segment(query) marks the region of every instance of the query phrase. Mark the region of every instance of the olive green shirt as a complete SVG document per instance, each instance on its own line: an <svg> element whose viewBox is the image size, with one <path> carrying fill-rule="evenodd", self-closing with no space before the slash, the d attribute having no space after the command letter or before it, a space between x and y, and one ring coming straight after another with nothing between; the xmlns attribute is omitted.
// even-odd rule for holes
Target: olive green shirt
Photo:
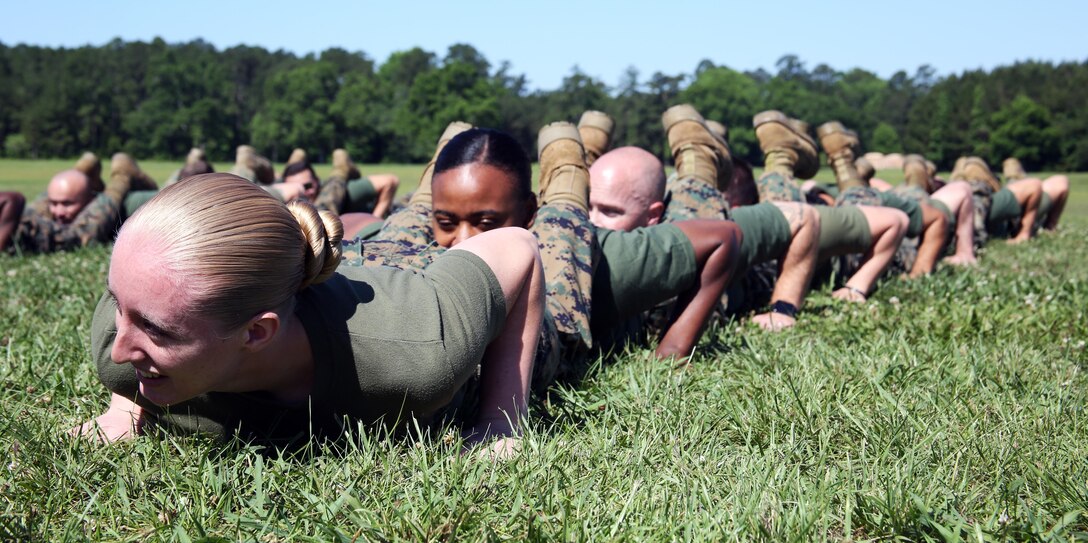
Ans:
<svg viewBox="0 0 1088 543"><path fill-rule="evenodd" d="M149 427L173 433L200 433L228 439L232 434L274 442L294 440L311 434L338 435L346 422L398 426L413 416L425 416L445 406L476 371L487 346L500 332L506 317L505 296L492 270L478 257L466 251L448 251L422 272L342 265L329 281L307 288L297 296L296 312L306 332L314 360L314 383L308 402L298 405L283 404L264 392L234 393L210 392L170 407L157 406L138 395L138 381L133 366L113 363L110 354L116 333L114 301L103 295L95 312L91 332L91 346L100 379L108 389L143 406Z"/></svg>

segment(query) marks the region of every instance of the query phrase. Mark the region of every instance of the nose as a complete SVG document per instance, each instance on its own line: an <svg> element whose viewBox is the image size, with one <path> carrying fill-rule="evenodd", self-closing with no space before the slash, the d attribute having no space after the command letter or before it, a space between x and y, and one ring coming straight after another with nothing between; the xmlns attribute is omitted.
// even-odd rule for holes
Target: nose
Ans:
<svg viewBox="0 0 1088 543"><path fill-rule="evenodd" d="M477 232L468 224L463 223L457 228L452 247L474 236Z"/></svg>
<svg viewBox="0 0 1088 543"><path fill-rule="evenodd" d="M118 318L117 329L111 351L111 357L114 362L118 364L129 363L140 360L144 357L144 354L137 344L135 331L133 326L123 322Z"/></svg>

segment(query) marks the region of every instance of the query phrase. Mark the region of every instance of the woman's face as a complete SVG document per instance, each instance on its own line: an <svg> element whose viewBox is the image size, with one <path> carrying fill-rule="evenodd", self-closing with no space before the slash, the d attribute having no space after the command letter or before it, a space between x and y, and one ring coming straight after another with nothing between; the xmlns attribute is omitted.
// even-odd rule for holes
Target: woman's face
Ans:
<svg viewBox="0 0 1088 543"><path fill-rule="evenodd" d="M115 363L131 365L138 378L140 394L155 404L165 406L179 403L214 390L232 389L232 375L238 364L242 337L242 331L229 332L217 329L216 324L197 315L193 304L186 292L172 281L155 256L159 253L153 243L145 243L136 232L135 237L123 236L118 239L113 252L108 279L108 289L117 306L115 318L117 333L110 355Z"/></svg>
<svg viewBox="0 0 1088 543"><path fill-rule="evenodd" d="M496 167L484 164L471 163L440 173L434 177L432 183L433 198L432 209L434 236L439 245L449 248L482 232L503 227L528 227L535 210L535 199L522 200L519 196L516 179L508 173Z"/></svg>

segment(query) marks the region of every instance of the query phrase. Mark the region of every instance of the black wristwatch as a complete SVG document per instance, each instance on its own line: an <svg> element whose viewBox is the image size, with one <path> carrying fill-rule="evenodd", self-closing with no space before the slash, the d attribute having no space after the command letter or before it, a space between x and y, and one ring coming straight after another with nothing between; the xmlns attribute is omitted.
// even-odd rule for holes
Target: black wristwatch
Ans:
<svg viewBox="0 0 1088 543"><path fill-rule="evenodd" d="M788 316L795 319L799 310L798 307L788 302L779 300L772 303L771 307L771 311L777 313Z"/></svg>

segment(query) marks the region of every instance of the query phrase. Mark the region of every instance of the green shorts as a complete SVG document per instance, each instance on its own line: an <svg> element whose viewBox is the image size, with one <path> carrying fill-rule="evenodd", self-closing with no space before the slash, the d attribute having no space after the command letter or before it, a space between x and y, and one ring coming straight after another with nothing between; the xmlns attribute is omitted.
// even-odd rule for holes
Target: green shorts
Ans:
<svg viewBox="0 0 1088 543"><path fill-rule="evenodd" d="M906 198L892 192L888 191L878 193L883 206L901 210L908 215L909 222L905 237L910 238L915 238L921 234L924 225L922 209L917 200L910 198Z"/></svg>
<svg viewBox="0 0 1088 543"><path fill-rule="evenodd" d="M731 211L733 220L740 228L743 234L740 257L737 269L740 274L757 264L778 258L786 252L792 240L792 234L789 223L779 208L770 202L755 205L738 207Z"/></svg>
<svg viewBox="0 0 1088 543"><path fill-rule="evenodd" d="M820 259L843 254L867 252L872 243L872 236L869 224L862 211L855 206L832 207L824 206L814 206L821 218L821 226L819 239Z"/></svg>
<svg viewBox="0 0 1088 543"><path fill-rule="evenodd" d="M121 221L124 221L135 213L137 209L147 202L157 194L159 190L144 190L142 191L130 191L126 196L123 203Z"/></svg>
<svg viewBox="0 0 1088 543"><path fill-rule="evenodd" d="M1004 224L1017 219L1021 216L1022 209L1013 192L1007 188L1003 188L993 194L991 206L986 221L986 229L992 233L1003 230Z"/></svg>
<svg viewBox="0 0 1088 543"><path fill-rule="evenodd" d="M1043 191L1036 217L1035 225L1042 225L1046 220L1052 207L1053 202L1050 196L1045 192Z"/></svg>
<svg viewBox="0 0 1088 543"><path fill-rule="evenodd" d="M378 192L371 181L366 177L347 181L347 189L346 200L343 206L343 213L356 212L372 212L377 202Z"/></svg>
<svg viewBox="0 0 1088 543"><path fill-rule="evenodd" d="M685 234L675 224L662 224L626 232L598 228L597 235L601 250L601 256L593 278L592 325L594 330L609 329L676 296L692 287L697 280L697 265L693 246Z"/></svg>
<svg viewBox="0 0 1088 543"><path fill-rule="evenodd" d="M930 198L928 202L931 206L943 213L947 218L950 229L954 230L956 223L956 217L944 202L933 198Z"/></svg>

